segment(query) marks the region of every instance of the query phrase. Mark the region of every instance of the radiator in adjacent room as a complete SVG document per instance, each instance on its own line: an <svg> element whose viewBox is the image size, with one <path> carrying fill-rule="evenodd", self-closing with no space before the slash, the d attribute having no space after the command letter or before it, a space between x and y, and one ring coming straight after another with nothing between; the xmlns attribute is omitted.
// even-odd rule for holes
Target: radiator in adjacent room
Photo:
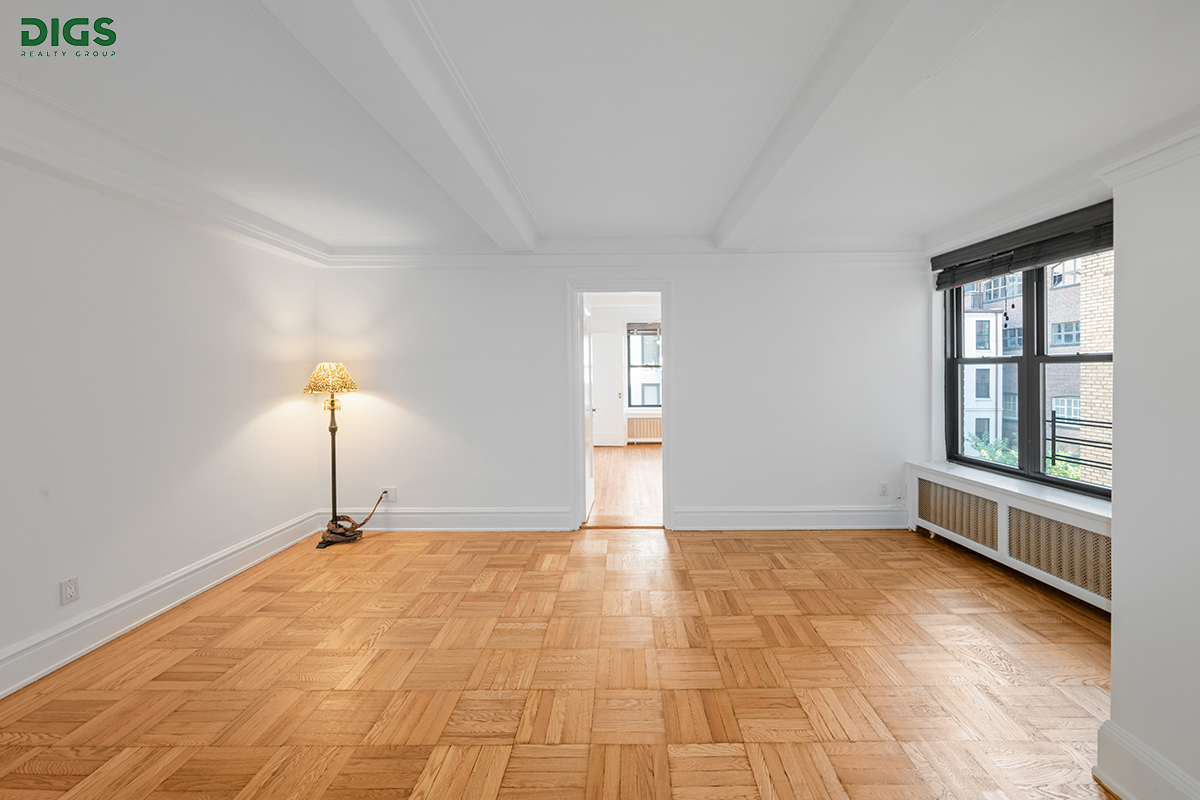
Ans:
<svg viewBox="0 0 1200 800"><path fill-rule="evenodd" d="M627 442L662 442L662 422L661 417L628 417L627 422Z"/></svg>

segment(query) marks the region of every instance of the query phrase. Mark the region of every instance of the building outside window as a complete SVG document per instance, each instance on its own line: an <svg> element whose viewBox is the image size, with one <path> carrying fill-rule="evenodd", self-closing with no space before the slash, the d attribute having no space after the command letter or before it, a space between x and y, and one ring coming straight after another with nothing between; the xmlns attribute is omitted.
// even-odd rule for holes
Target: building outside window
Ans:
<svg viewBox="0 0 1200 800"><path fill-rule="evenodd" d="M983 289L984 302L989 303L1002 301L1009 298L1022 296L1022 287L1019 275L1006 275L986 282Z"/></svg>
<svg viewBox="0 0 1200 800"><path fill-rule="evenodd" d="M1051 267L1051 288L1056 289L1079 284L1079 259L1072 259L1072 260L1060 263Z"/></svg>
<svg viewBox="0 0 1200 800"><path fill-rule="evenodd" d="M1111 496L1112 427L1113 264L1111 201L933 258L938 286L946 295L946 442L948 459L1100 496ZM984 320L999 332L996 350L980 348ZM995 275L998 269L1011 269L1008 275Z"/></svg>
<svg viewBox="0 0 1200 800"><path fill-rule="evenodd" d="M1023 329L1020 327L1010 327L1002 330L1002 347L1006 354L1015 351L1021 350L1023 346Z"/></svg>
<svg viewBox="0 0 1200 800"><path fill-rule="evenodd" d="M1078 345L1080 342L1080 325L1079 321L1069 321L1060 323L1053 323L1051 327L1051 347L1065 347Z"/></svg>
<svg viewBox="0 0 1200 800"><path fill-rule="evenodd" d="M975 395L976 399L986 399L990 398L991 394L990 388L991 384L990 375L990 368L978 368L975 372Z"/></svg>
<svg viewBox="0 0 1200 800"><path fill-rule="evenodd" d="M1080 418L1081 412L1081 403L1079 397L1054 397L1052 407L1059 425L1070 425ZM1068 419L1068 423L1063 421Z"/></svg>
<svg viewBox="0 0 1200 800"><path fill-rule="evenodd" d="M976 351L990 351L991 347L991 339L990 334L991 328L991 324L990 320L984 319L976 319Z"/></svg>
<svg viewBox="0 0 1200 800"><path fill-rule="evenodd" d="M627 395L629 407L634 408L662 407L661 393L661 323L627 323Z"/></svg>

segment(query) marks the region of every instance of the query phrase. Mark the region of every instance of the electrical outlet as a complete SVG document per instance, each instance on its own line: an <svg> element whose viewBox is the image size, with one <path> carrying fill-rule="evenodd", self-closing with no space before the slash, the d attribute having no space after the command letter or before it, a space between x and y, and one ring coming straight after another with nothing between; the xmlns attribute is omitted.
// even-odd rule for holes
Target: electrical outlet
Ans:
<svg viewBox="0 0 1200 800"><path fill-rule="evenodd" d="M396 487L382 487L383 501L386 502L396 502L397 497L396 494Z"/></svg>
<svg viewBox="0 0 1200 800"><path fill-rule="evenodd" d="M888 484L885 482L881 482L878 484L879 488L878 492L879 496L888 496Z"/></svg>
<svg viewBox="0 0 1200 800"><path fill-rule="evenodd" d="M65 605L79 599L79 581L78 577L73 577L61 582L60 583L60 604Z"/></svg>

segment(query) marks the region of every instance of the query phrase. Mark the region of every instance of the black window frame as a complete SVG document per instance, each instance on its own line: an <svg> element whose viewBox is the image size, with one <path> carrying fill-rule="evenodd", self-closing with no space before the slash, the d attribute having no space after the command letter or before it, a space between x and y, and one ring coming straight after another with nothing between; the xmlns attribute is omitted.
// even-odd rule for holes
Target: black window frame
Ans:
<svg viewBox="0 0 1200 800"><path fill-rule="evenodd" d="M1046 444L1043 378L1047 365L1069 363L1112 363L1113 353L1051 353L1047 304L1050 268L1066 260L1112 249L1112 201L933 258L931 264L938 273L938 289L944 290L945 348L945 382L944 415L947 460L1082 494L1111 499L1111 488L1051 475L1045 471ZM1017 466L1012 466L965 455L962 451L967 434L963 422L964 368L981 365L1000 366L1016 364L1018 389ZM1009 273L1021 276L1022 329L1032 334L1024 337L1021 353L976 357L967 354L974 338L968 339L964 321L964 286Z"/></svg>

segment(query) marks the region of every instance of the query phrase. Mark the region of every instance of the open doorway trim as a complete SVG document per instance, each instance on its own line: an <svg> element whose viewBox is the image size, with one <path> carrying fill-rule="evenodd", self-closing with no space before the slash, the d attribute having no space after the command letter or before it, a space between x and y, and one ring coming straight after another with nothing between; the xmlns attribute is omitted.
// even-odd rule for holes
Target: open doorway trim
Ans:
<svg viewBox="0 0 1200 800"><path fill-rule="evenodd" d="M583 360L583 294L613 292L659 292L660 298L663 330L662 345L663 361L662 380L663 388L662 425L663 451L663 526L672 530L674 521L671 458L673 415L669 410L674 404L672 385L673 370L671 354L674 328L672 322L671 281L613 279L569 281L567 285L568 323L568 439L570 502L571 520L581 526L587 517L585 475L584 427L582 414L584 391Z"/></svg>

